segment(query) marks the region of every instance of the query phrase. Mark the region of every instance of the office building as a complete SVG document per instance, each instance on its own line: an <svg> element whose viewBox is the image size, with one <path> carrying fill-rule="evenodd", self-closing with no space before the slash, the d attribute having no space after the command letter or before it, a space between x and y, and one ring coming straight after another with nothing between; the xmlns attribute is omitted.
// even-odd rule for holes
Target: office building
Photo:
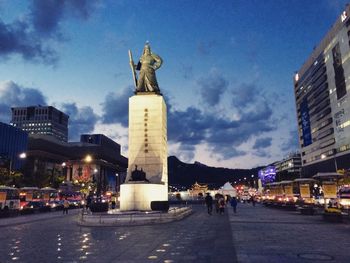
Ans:
<svg viewBox="0 0 350 263"><path fill-rule="evenodd" d="M37 105L39 106L21 107L17 107L11 108L12 112L11 124L16 127L28 132L30 134L49 135L54 137L61 141L68 142L68 122L69 116L55 108L51 106L45 106Z"/></svg>
<svg viewBox="0 0 350 263"><path fill-rule="evenodd" d="M10 171L20 170L24 162L23 157L25 157L25 153L27 152L28 139L28 135L26 132L7 124L0 122L0 167Z"/></svg>
<svg viewBox="0 0 350 263"><path fill-rule="evenodd" d="M309 177L318 172L333 172L338 169L348 169L350 165L350 78L350 22L349 18L350 12L350 5L346 9L339 17L332 27L318 45L314 49L310 56L294 76L294 86L298 126L300 150L302 161L302 177Z"/></svg>
<svg viewBox="0 0 350 263"><path fill-rule="evenodd" d="M127 158L121 155L120 149L120 145L102 134L83 135L80 142L62 142L51 136L47 135L32 134L29 138L27 156L27 166L28 168L27 175L34 180L36 176L43 177L48 173L50 174L50 186L55 186L54 181L59 177L64 177L66 180L85 187L92 183L96 186L98 192L110 190L111 191L117 191L119 186L124 180L126 176L127 162Z"/></svg>
<svg viewBox="0 0 350 263"><path fill-rule="evenodd" d="M301 157L299 153L291 153L286 157L282 160L275 163L276 173L278 180L278 181L287 180L292 180L300 177L301 175L301 166L302 168L301 161Z"/></svg>

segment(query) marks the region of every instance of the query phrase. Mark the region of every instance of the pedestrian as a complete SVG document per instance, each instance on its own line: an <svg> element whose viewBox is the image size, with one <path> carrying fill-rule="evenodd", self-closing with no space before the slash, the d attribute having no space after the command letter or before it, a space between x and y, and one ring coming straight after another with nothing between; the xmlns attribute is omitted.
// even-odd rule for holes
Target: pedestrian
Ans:
<svg viewBox="0 0 350 263"><path fill-rule="evenodd" d="M111 208L114 209L116 208L116 204L117 198L115 194L113 194L111 198Z"/></svg>
<svg viewBox="0 0 350 263"><path fill-rule="evenodd" d="M213 199L211 195L209 194L211 193L207 193L207 196L205 197L205 201L207 208L208 214L211 215L212 213Z"/></svg>
<svg viewBox="0 0 350 263"><path fill-rule="evenodd" d="M66 197L63 203L63 214L68 214L69 202Z"/></svg>
<svg viewBox="0 0 350 263"><path fill-rule="evenodd" d="M219 200L219 210L220 214L224 214L225 208L225 201L223 197L222 196Z"/></svg>
<svg viewBox="0 0 350 263"><path fill-rule="evenodd" d="M93 197L91 193L89 193L88 197L87 195L86 204L86 209L87 211L90 207L92 200Z"/></svg>
<svg viewBox="0 0 350 263"><path fill-rule="evenodd" d="M219 202L220 196L221 195L217 194L215 196L215 206L216 212L218 215L219 211Z"/></svg>
<svg viewBox="0 0 350 263"><path fill-rule="evenodd" d="M237 202L238 204L236 197L232 197L230 201L230 205L232 206L234 214L235 213L236 213Z"/></svg>
<svg viewBox="0 0 350 263"><path fill-rule="evenodd" d="M252 205L255 206L256 202L254 194L253 196L252 194L251 199Z"/></svg>

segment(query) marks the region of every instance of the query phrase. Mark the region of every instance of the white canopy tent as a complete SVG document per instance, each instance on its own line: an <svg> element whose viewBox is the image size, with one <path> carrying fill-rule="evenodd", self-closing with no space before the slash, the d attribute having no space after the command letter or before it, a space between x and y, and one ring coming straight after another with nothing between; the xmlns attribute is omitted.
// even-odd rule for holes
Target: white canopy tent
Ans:
<svg viewBox="0 0 350 263"><path fill-rule="evenodd" d="M228 195L232 197L236 197L237 196L237 192L235 188L233 187L232 186L229 182L226 182L218 191L218 193L223 195L225 195L223 196Z"/></svg>

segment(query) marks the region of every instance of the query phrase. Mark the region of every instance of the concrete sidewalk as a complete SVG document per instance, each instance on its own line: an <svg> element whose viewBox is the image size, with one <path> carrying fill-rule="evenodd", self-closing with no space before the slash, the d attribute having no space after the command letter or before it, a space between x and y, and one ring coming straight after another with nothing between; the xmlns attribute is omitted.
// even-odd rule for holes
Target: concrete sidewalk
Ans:
<svg viewBox="0 0 350 263"><path fill-rule="evenodd" d="M251 262L267 263L296 262L319 262L328 261L340 263L350 262L350 253L348 248L350 247L350 225L324 222L321 215L309 216L301 215L297 212L264 207L261 205L252 206L252 204L239 204L237 208L237 214L233 214L232 210L229 211L230 220L234 245L236 250L238 262L250 263Z"/></svg>

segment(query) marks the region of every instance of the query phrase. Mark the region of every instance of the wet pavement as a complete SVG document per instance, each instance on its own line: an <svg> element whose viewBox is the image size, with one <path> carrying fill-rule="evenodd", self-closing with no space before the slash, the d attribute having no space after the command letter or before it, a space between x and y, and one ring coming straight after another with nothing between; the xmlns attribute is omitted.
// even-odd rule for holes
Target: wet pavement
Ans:
<svg viewBox="0 0 350 263"><path fill-rule="evenodd" d="M275 208L268 208L258 205L254 207L250 204L239 204L236 215L229 213L234 244L237 254L238 262L270 263L274 262L278 263L285 262L291 263L298 262L329 262L346 263L350 262L350 223L344 223L340 224L325 222L321 215L308 216L302 215L295 211L280 210Z"/></svg>
<svg viewBox="0 0 350 263"><path fill-rule="evenodd" d="M218 215L208 216L205 206L195 205L193 214L183 220L171 223L145 226L123 227L79 227L77 223L78 215L71 215L23 224L14 225L0 228L0 262L236 262L234 247L232 241L229 219L227 215Z"/></svg>
<svg viewBox="0 0 350 263"><path fill-rule="evenodd" d="M45 214L24 218L29 223L23 223L9 219L0 219L3 226L0 226L0 262L142 262L263 262L291 262L350 262L350 224L337 224L324 222L320 215L312 216L304 216L292 211L287 211L268 208L258 205L254 207L250 204L238 204L237 215L229 208L224 215L215 214L209 216L204 205L193 205L194 213L180 221L156 225L125 227L80 227L77 223L80 211L72 211L70 215L64 216L59 213L53 214Z"/></svg>

